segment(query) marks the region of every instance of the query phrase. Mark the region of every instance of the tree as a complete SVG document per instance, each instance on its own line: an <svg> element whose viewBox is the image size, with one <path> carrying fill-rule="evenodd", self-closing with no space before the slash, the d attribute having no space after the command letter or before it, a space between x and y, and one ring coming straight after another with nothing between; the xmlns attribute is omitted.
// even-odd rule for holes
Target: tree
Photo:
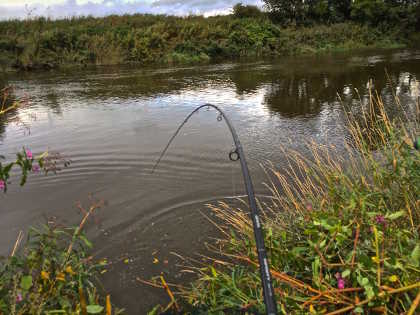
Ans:
<svg viewBox="0 0 420 315"><path fill-rule="evenodd" d="M344 22L350 18L352 0L264 0L266 6L276 20L286 24L305 24L309 22L316 22L329 23Z"/></svg>
<svg viewBox="0 0 420 315"><path fill-rule="evenodd" d="M237 3L233 8L233 15L237 18L253 18L262 16L263 13L261 11L257 6L253 5L244 5L241 3Z"/></svg>
<svg viewBox="0 0 420 315"><path fill-rule="evenodd" d="M269 11L271 16L275 20L285 24L302 24L307 16L306 15L308 6L308 1L302 0L264 0L266 6Z"/></svg>

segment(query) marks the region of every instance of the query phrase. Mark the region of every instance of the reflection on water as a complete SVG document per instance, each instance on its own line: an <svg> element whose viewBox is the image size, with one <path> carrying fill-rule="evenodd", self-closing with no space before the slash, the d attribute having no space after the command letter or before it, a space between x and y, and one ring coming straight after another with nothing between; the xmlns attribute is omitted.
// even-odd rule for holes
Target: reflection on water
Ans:
<svg viewBox="0 0 420 315"><path fill-rule="evenodd" d="M117 304L125 305L133 313L143 313L146 306L157 302L158 296L134 282L136 276L147 278L162 271L176 273L172 268L152 265L150 254L156 251L165 259L171 250L187 256L200 248L211 228L197 211L204 209L204 203L244 193L239 165L229 161L227 154L233 146L225 124L217 122L215 113L204 110L194 116L178 138L154 176L150 171L160 152L177 126L195 106L208 102L222 106L237 129L247 155L258 194L267 193L261 183L266 179L259 164L270 159L280 170L284 162L282 147L298 150L305 154L304 140L312 139L340 147L346 134L341 101L354 110L367 102L369 81L388 104L393 104L393 91L399 96L403 105L410 111L418 94L418 80L420 73L420 52L414 51L360 53L353 56L346 55L290 58L274 61L165 69L102 68L79 71L16 74L8 76L9 82L15 85L18 96L30 95L31 105L12 114L31 123L31 133L25 135L17 126L0 120L0 151L9 158L24 145L37 152L50 148L60 151L73 161L73 165L56 176L33 176L23 189L13 185L6 196L0 195L0 253L7 252L18 231L52 216L60 218L65 224L77 222L77 215L72 206L76 200L86 199L88 193L107 200L109 205L100 213L100 224L90 228L89 233L96 241L99 256L105 255L115 262L115 272L106 276L105 281ZM121 258L129 256L135 263L129 266L117 265ZM140 294L146 297L142 303L133 297Z"/></svg>

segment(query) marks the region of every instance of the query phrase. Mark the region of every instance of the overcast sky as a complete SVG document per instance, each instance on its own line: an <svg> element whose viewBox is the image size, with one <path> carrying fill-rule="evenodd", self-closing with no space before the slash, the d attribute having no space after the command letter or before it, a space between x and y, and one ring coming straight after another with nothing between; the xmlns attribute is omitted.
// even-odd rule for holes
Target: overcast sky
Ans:
<svg viewBox="0 0 420 315"><path fill-rule="evenodd" d="M0 0L0 19L19 18L23 18L30 14L33 16L45 16L54 18L61 17L66 17L74 15L89 15L100 16L112 14L139 13L153 13L179 15L195 14L212 15L229 13L233 5L239 2L246 4L251 4L262 5L262 0Z"/></svg>

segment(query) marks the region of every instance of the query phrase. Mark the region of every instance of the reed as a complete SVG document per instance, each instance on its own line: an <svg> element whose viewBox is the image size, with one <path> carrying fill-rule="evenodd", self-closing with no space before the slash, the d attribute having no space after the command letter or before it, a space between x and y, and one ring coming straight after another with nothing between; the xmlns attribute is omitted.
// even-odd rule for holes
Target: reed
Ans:
<svg viewBox="0 0 420 315"><path fill-rule="evenodd" d="M348 139L344 145L347 153L343 156L334 146L321 146L313 141L307 144L311 153L309 157L296 152L287 151L288 166L279 172L272 164L265 168L270 180L266 185L272 195L269 202L261 200L260 205L264 220L265 241L270 261L279 312L283 314L344 314L349 312L364 314L414 314L418 311L420 283L420 154L414 147L413 141L419 133L419 102L404 109L396 96L394 112L399 113L391 118L380 96L372 91L367 102L362 104L363 111L357 112L347 111ZM247 211L219 201L219 203L208 205L218 219L210 221L217 226L222 235L209 249L214 253L214 257L207 257L207 264L199 266L192 264L190 270L197 274L198 278L190 288L180 287L180 296L188 306L209 313L255 313L264 312L263 299L252 227Z"/></svg>

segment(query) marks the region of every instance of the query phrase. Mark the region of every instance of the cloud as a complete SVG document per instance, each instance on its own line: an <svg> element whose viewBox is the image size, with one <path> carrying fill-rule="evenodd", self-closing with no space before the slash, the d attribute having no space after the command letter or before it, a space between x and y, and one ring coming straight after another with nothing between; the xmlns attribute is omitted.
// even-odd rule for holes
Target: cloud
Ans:
<svg viewBox="0 0 420 315"><path fill-rule="evenodd" d="M122 14L145 13L179 15L195 14L212 15L229 13L234 4L241 2L245 4L249 4L262 5L262 0L0 0L0 19L21 18L25 18L29 14L37 16L46 16L52 18L86 15L101 16L112 14Z"/></svg>
<svg viewBox="0 0 420 315"><path fill-rule="evenodd" d="M48 6L53 5L62 4L67 2L67 0L17 0L10 1L4 0L0 1L0 6L5 7L23 7L27 5L29 6L36 5L43 5Z"/></svg>

